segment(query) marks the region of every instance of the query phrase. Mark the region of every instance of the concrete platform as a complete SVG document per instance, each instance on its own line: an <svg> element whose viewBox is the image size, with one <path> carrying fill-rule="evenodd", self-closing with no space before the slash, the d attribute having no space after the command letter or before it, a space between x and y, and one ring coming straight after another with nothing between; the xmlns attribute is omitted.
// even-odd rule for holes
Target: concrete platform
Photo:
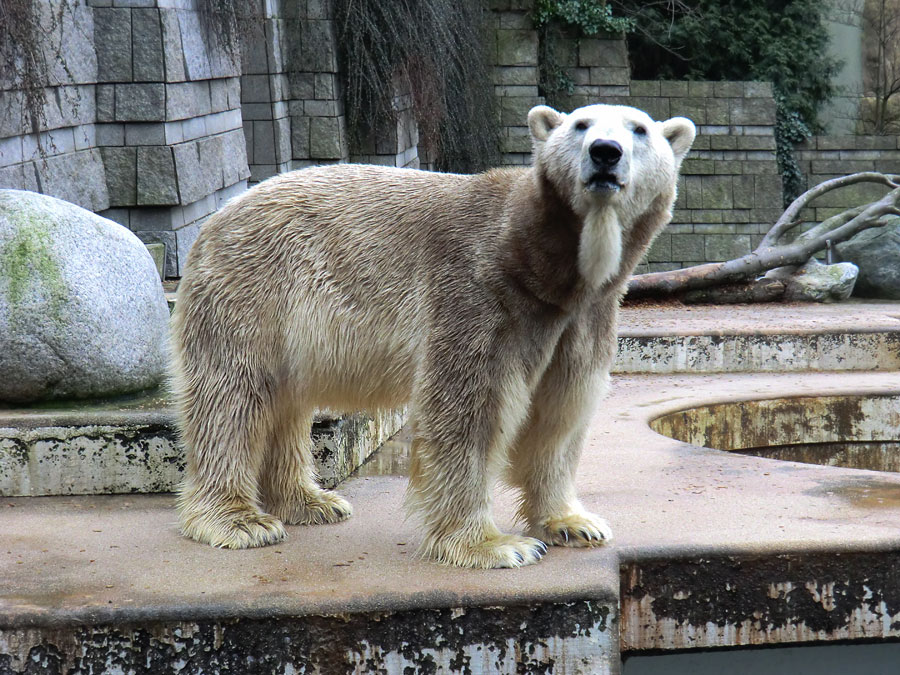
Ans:
<svg viewBox="0 0 900 675"><path fill-rule="evenodd" d="M623 308L621 312L618 351L614 371L622 373L654 373L779 372L825 370L900 370L900 303L855 300L836 304L795 303L791 304L682 306L676 305L641 305Z"/></svg>
<svg viewBox="0 0 900 675"><path fill-rule="evenodd" d="M661 415L712 402L793 396L898 393L900 373L832 373L618 376L611 397L597 410L578 478L583 503L609 519L617 538L608 546L591 550L553 549L539 565L518 570L474 571L447 568L417 559L413 553L421 538L414 519L404 520L402 498L406 481L402 475L365 475L350 479L339 489L357 509L349 522L321 527L292 527L286 543L261 550L220 551L184 540L177 534L169 496L7 498L0 500L0 663L13 672L111 672L156 663L150 672L176 672L187 663L194 672L343 672L403 672L404 667L430 672L500 672L617 673L623 651L900 638L900 474L796 464L694 447L652 432L648 422ZM502 526L513 530L514 495L497 491L496 512ZM382 458L382 467L403 466Z"/></svg>

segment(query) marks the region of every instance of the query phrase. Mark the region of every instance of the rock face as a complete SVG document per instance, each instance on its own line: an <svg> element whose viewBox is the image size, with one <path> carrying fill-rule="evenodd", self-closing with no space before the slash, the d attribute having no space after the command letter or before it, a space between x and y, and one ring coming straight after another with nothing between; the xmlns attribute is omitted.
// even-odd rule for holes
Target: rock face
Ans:
<svg viewBox="0 0 900 675"><path fill-rule="evenodd" d="M27 191L0 190L0 402L25 403L54 398L107 396L143 389L157 384L165 373L169 311L152 257L138 238L124 227L67 202Z"/></svg>
<svg viewBox="0 0 900 675"><path fill-rule="evenodd" d="M853 295L864 297L886 299L900 299L900 219L893 223L881 228L867 230L857 235L851 240L838 245L837 249L841 259L854 263L860 268L859 276Z"/></svg>
<svg viewBox="0 0 900 675"><path fill-rule="evenodd" d="M787 301L835 302L848 299L852 293L859 271L856 265L848 262L826 265L820 263L812 259L785 280L786 285L784 297Z"/></svg>

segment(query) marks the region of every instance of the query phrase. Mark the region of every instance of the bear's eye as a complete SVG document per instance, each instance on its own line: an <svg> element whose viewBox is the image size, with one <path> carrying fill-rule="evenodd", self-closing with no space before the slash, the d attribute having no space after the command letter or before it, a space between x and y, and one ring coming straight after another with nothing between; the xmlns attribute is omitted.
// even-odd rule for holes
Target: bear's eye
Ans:
<svg viewBox="0 0 900 675"><path fill-rule="evenodd" d="M584 131L588 129L589 125L588 121L580 120L582 121L578 121L575 125L575 129L578 131Z"/></svg>
<svg viewBox="0 0 900 675"><path fill-rule="evenodd" d="M635 134L640 136L644 136L647 134L647 130L644 126L640 125L638 125L633 130Z"/></svg>

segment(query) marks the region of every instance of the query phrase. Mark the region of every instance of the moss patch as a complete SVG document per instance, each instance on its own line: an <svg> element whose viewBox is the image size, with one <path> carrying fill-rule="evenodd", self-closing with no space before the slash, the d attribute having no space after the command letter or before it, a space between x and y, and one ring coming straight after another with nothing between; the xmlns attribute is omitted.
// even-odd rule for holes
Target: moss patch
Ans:
<svg viewBox="0 0 900 675"><path fill-rule="evenodd" d="M39 286L46 298L50 313L58 318L66 298L67 291L58 262L54 254L50 232L54 225L49 219L31 209L20 209L17 216L22 220L14 230L13 235L0 249L0 277L6 280L6 291L7 299L13 311L25 298L32 287ZM10 218L9 209L6 218Z"/></svg>

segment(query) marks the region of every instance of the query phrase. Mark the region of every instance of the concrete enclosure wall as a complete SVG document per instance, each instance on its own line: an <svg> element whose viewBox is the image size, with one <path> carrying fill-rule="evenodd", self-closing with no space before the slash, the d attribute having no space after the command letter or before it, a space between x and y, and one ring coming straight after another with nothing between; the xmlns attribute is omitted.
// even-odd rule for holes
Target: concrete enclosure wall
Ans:
<svg viewBox="0 0 900 675"><path fill-rule="evenodd" d="M124 224L145 241L166 244L166 275L178 276L202 222L228 198L277 173L316 164L353 161L419 168L418 133L409 83L398 78L390 84L398 123L381 130L351 156L338 59L338 32L330 0L258 0L244 4L251 16L231 44L222 39L213 19L200 10L199 0L34 0L34 6L53 26L44 53L49 72L44 121L37 136L28 128L21 82L13 72L0 75L0 187L34 190L66 199ZM571 91L552 102L563 110L597 102L637 106L659 119L682 114L696 121L700 133L683 170L673 223L659 237L638 271L654 271L734 257L751 251L781 212L781 179L775 158L775 104L769 83L632 81L625 40L617 35L558 39L555 58L571 80ZM525 121L529 108L544 101L539 84L539 37L530 19L531 0L490 0L494 63L494 86L501 133L501 163L522 166L530 162L531 143ZM900 147L895 136L814 137L798 148L798 157L811 186L830 177L863 169L900 173ZM805 216L813 221L881 195L884 189L868 186L833 193L815 203Z"/></svg>

